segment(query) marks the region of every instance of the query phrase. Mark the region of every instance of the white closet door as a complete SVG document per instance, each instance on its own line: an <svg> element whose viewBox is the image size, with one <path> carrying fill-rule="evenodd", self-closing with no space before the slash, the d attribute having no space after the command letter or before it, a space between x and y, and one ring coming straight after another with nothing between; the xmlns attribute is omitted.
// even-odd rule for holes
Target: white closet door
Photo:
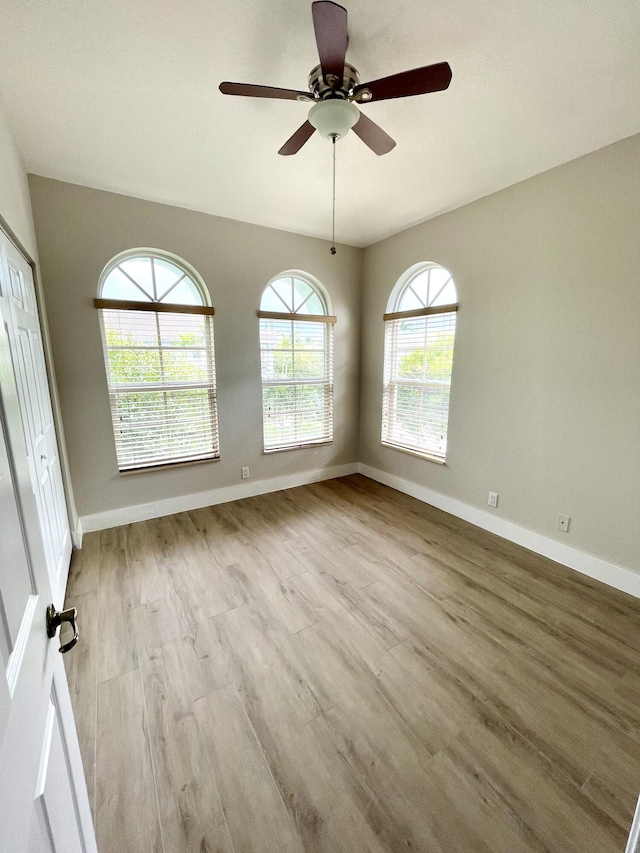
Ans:
<svg viewBox="0 0 640 853"><path fill-rule="evenodd" d="M72 548L60 461L52 409L34 284L31 266L5 234L0 231L0 302L6 322L27 448L32 483L37 505L49 575L56 607L62 607Z"/></svg>
<svg viewBox="0 0 640 853"><path fill-rule="evenodd" d="M14 853L97 853L90 808L58 638L47 638L46 610L53 597L42 541L40 519L33 488L8 333L9 326L0 304L0 515L2 523L0 539L0 851ZM69 653L83 654L82 639Z"/></svg>

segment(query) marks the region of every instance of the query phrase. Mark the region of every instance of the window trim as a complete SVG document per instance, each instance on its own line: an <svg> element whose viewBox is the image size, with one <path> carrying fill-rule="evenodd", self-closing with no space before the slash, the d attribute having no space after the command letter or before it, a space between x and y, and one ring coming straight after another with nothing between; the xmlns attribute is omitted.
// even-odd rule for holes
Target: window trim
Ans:
<svg viewBox="0 0 640 853"><path fill-rule="evenodd" d="M438 456L430 453L417 451L407 447L405 447L382 440L381 441L381 445L415 457L427 460L436 464L446 466L447 464L446 457Z"/></svg>

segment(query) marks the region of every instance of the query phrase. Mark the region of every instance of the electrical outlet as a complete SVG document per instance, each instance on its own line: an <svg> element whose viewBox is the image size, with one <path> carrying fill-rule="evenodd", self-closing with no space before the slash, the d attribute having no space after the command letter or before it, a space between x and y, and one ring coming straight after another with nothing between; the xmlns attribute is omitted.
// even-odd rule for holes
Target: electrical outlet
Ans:
<svg viewBox="0 0 640 853"><path fill-rule="evenodd" d="M570 520L569 516L558 514L557 518L557 522L556 526L559 531L568 532Z"/></svg>
<svg viewBox="0 0 640 853"><path fill-rule="evenodd" d="M489 492L488 497L488 505L492 507L497 507L498 503L498 494L494 492Z"/></svg>
<svg viewBox="0 0 640 853"><path fill-rule="evenodd" d="M249 471L249 467L242 467L241 470L241 475L242 479L248 479L250 475Z"/></svg>

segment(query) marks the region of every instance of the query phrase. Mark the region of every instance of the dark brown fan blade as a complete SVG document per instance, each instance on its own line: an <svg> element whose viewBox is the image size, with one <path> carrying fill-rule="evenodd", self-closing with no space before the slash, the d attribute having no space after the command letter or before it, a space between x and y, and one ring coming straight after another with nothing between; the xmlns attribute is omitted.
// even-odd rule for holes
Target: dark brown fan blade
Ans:
<svg viewBox="0 0 640 853"><path fill-rule="evenodd" d="M329 0L316 0L312 5L312 13L317 46L324 79L327 84L332 85L328 78L329 74L335 76L336 81L331 88L341 88L343 80L345 57L348 45L347 28L347 10L341 6Z"/></svg>
<svg viewBox="0 0 640 853"><path fill-rule="evenodd" d="M354 90L355 100L359 102L375 101L416 95L444 90L448 88L452 77L451 69L448 63L444 62L403 72L356 86ZM368 91L371 97L366 97Z"/></svg>
<svg viewBox="0 0 640 853"><path fill-rule="evenodd" d="M313 96L308 92L257 85L249 84L226 82L222 82L219 87L220 91L224 94L264 98L297 100L300 98L314 100Z"/></svg>
<svg viewBox="0 0 640 853"><path fill-rule="evenodd" d="M352 129L360 138L375 154L380 155L388 153L396 146L396 142L379 126L361 112L359 119Z"/></svg>
<svg viewBox="0 0 640 853"><path fill-rule="evenodd" d="M289 156L297 153L314 133L315 129L307 120L287 141L278 152L280 155Z"/></svg>

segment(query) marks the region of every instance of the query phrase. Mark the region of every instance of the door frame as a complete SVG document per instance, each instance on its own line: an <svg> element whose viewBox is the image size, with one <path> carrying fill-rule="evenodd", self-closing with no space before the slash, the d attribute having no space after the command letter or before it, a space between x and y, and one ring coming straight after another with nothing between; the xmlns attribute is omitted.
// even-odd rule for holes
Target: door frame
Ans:
<svg viewBox="0 0 640 853"><path fill-rule="evenodd" d="M56 440L60 462L67 515L74 549L82 547L82 530L76 508L72 485L62 419L61 408L57 390L52 350L47 321L45 299L37 264L0 212L0 228L23 256L31 268L33 277L39 325L44 355L47 382L52 409Z"/></svg>

